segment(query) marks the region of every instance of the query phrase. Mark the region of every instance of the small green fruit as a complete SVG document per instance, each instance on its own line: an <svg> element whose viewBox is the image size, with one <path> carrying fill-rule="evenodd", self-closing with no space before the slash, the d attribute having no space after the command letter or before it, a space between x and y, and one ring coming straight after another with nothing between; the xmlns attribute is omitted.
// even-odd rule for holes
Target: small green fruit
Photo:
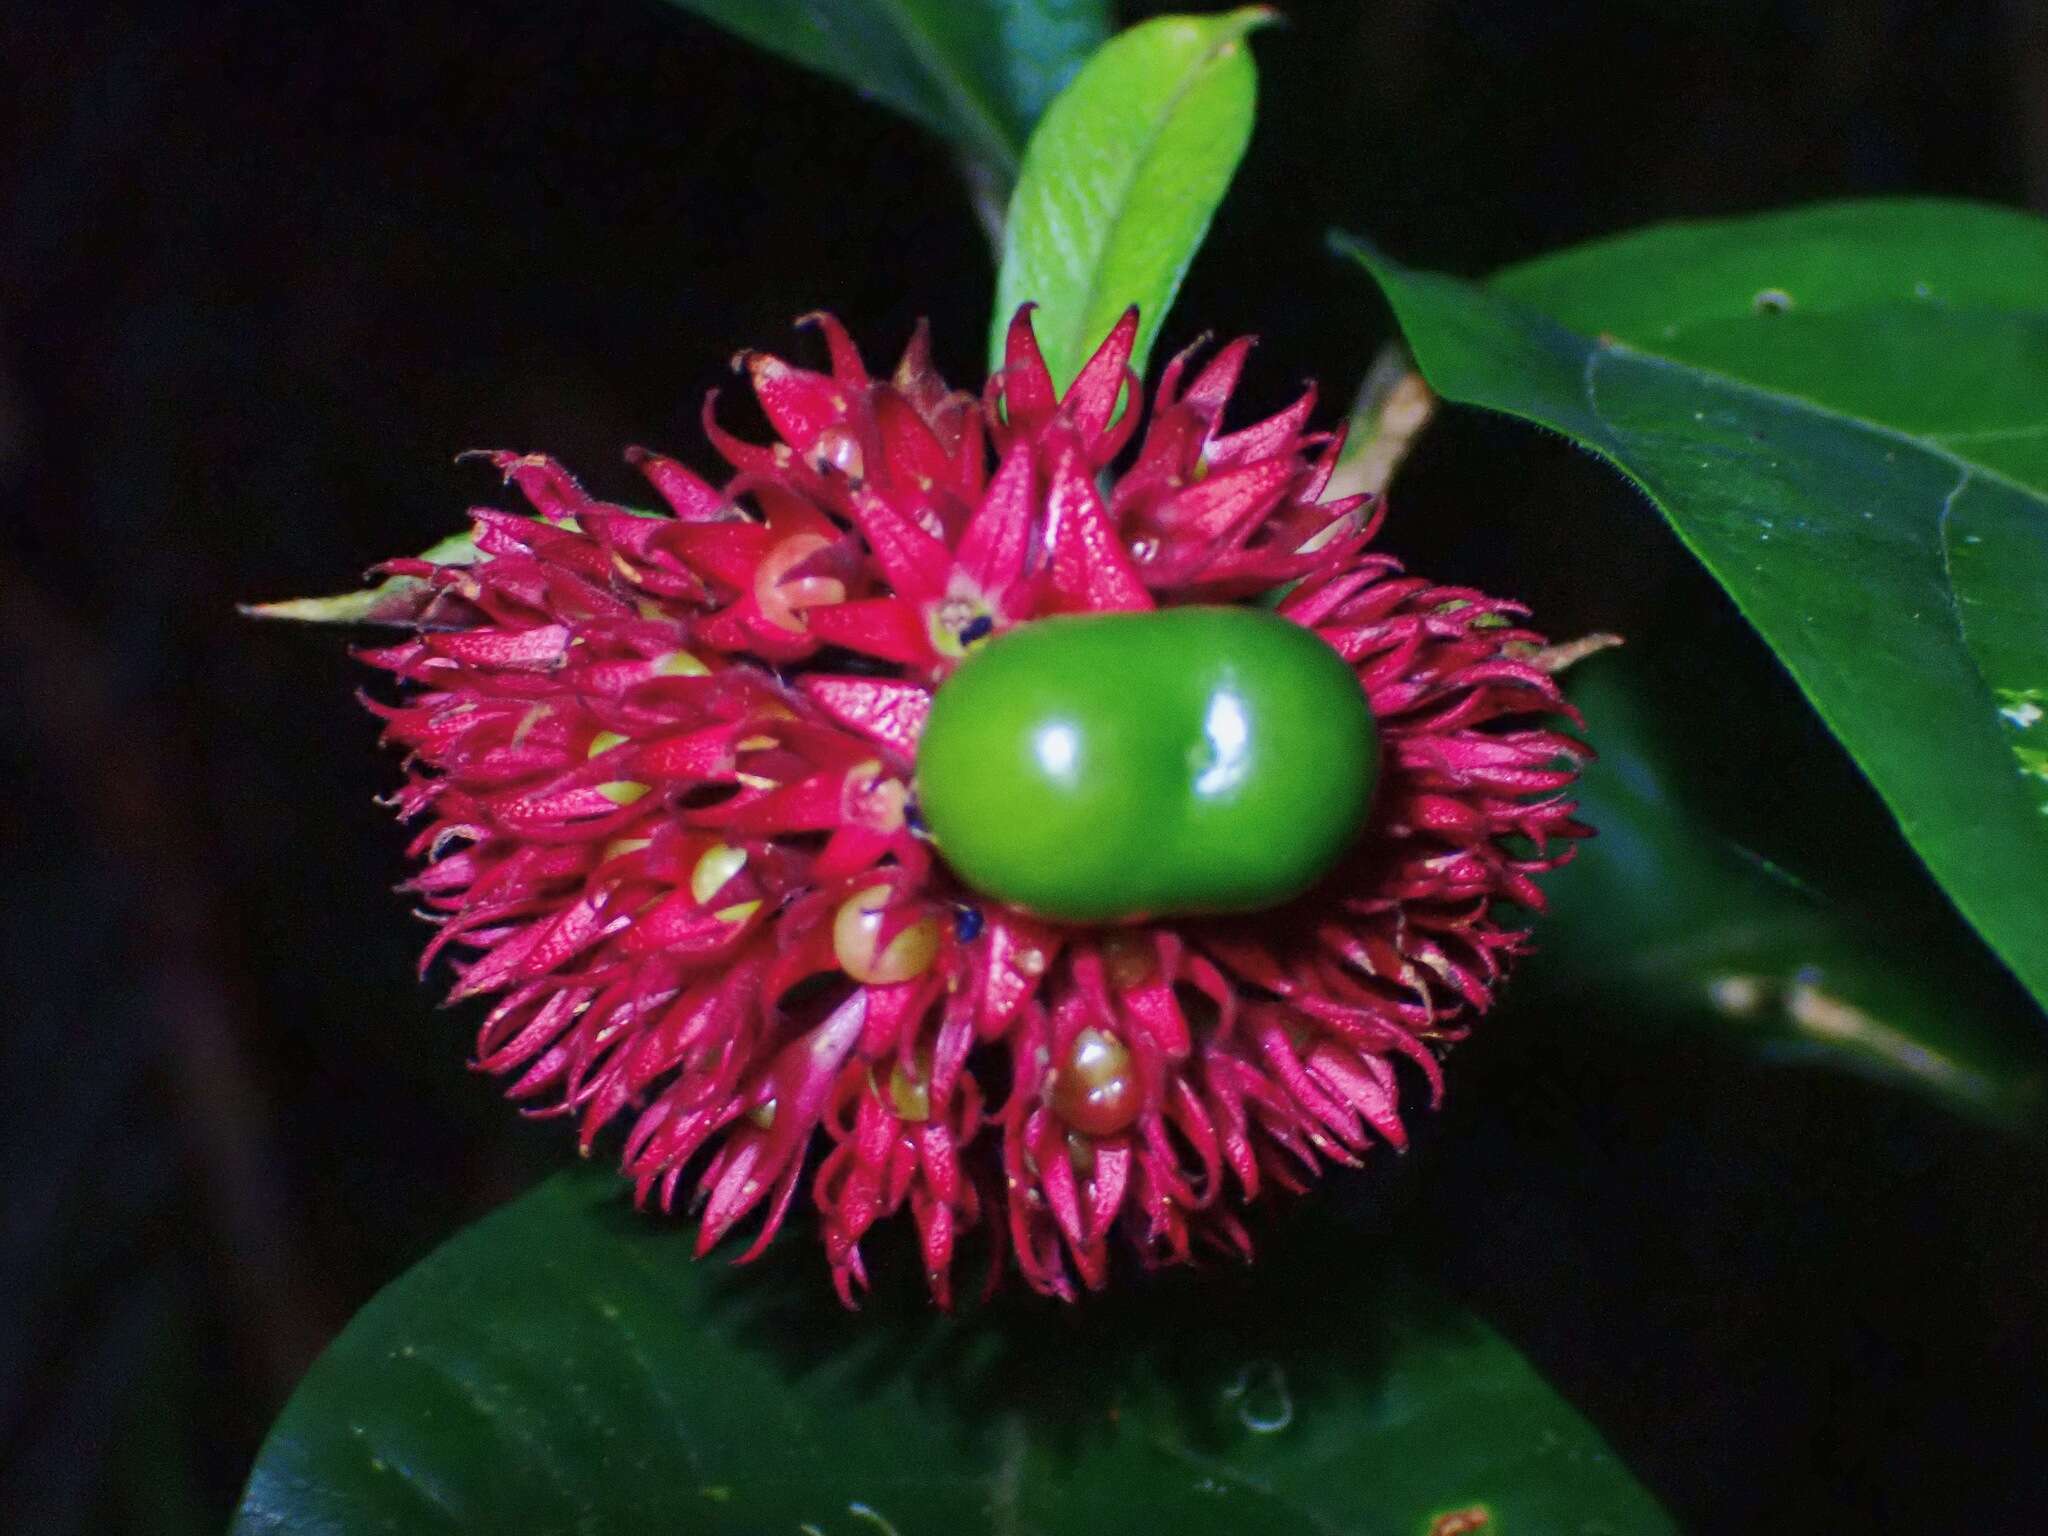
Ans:
<svg viewBox="0 0 2048 1536"><path fill-rule="evenodd" d="M1109 923L1157 916L1241 912L1277 905L1313 885L1351 845L1368 807L1378 768L1378 733L1358 678L1328 644L1301 626L1259 608L1195 606L1148 612L1060 616L1024 624L977 649L937 691L916 760L919 808L939 851L964 882L989 896L1058 922Z"/></svg>

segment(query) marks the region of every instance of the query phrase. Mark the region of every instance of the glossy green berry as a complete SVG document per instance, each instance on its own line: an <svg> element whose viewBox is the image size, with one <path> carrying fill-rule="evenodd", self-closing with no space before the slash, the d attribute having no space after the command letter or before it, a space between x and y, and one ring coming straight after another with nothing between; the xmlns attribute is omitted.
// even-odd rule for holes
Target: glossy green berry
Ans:
<svg viewBox="0 0 2048 1536"><path fill-rule="evenodd" d="M971 888L1046 918L1073 923L1117 922L1162 915L1240 912L1272 906L1299 894L1327 872L1353 840L1366 813L1378 767L1378 733L1359 682L1347 664L1315 634L1273 613L1250 607L1178 607L1155 612L1057 616L1023 625L983 645L939 688L919 745L917 798L926 826L948 864Z"/></svg>

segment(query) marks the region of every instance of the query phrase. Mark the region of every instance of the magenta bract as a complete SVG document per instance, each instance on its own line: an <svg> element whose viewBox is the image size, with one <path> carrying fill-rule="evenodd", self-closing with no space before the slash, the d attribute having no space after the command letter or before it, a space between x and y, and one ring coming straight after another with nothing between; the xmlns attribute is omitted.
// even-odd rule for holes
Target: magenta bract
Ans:
<svg viewBox="0 0 2048 1536"><path fill-rule="evenodd" d="M1483 1010L1524 933L1496 904L1540 908L1536 880L1584 834L1564 796L1585 750L1549 722L1569 713L1512 603L1414 578L1369 546L1383 509L1362 497L1323 502L1341 435L1308 431L1314 392L1265 422L1224 430L1249 340L1168 364L1148 417L1128 361L1137 319L1128 314L1062 398L1039 357L1027 308L1011 325L1006 364L977 399L935 376L921 330L890 378L874 379L839 324L820 314L828 373L754 353L743 360L778 441L759 447L704 425L735 473L716 487L667 457L628 454L670 509L657 517L597 501L548 458L491 455L538 515L475 512L479 564L390 563L430 584L405 642L366 654L404 684L400 703L375 706L408 760L397 808L420 821L412 889L440 926L425 956L460 955L454 998L491 997L475 1057L533 1111L575 1117L584 1145L624 1121L623 1167L643 1200L672 1206L687 1181L700 1208L700 1252L751 1220L750 1258L774 1235L806 1181L841 1296L866 1283L859 1244L874 1222L909 1208L936 1299L948 1303L956 1242L985 1233L992 1284L1012 1263L1034 1289L1064 1297L1105 1282L1115 1232L1148 1264L1250 1250L1243 1204L1404 1138L1400 1063L1437 1100L1440 1052ZM1307 897L1270 914L1101 930L1057 930L985 901L956 882L920 836L909 784L931 692L980 637L1053 613L1247 600L1291 582L1278 612L1318 634L1357 671L1383 733L1384 773L1368 829L1334 874Z"/></svg>

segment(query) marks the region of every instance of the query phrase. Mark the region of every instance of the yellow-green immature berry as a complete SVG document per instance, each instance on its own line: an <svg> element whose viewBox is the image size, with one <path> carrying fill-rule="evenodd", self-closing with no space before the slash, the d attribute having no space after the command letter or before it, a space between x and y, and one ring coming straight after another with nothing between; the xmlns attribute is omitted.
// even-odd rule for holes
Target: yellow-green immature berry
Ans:
<svg viewBox="0 0 2048 1536"><path fill-rule="evenodd" d="M890 984L914 979L928 970L936 958L941 940L941 922L930 915L908 924L883 945L880 938L893 892L889 886L877 883L845 899L835 915L833 930L834 953L842 969L857 981L870 984Z"/></svg>
<svg viewBox="0 0 2048 1536"><path fill-rule="evenodd" d="M633 804L650 792L650 785L629 779L600 783L597 788L605 797L621 807ZM590 742L586 756L592 760L628 743L629 738L620 733L608 730L597 733Z"/></svg>
<svg viewBox="0 0 2048 1536"><path fill-rule="evenodd" d="M692 871L690 886L693 898L700 904L707 903L737 875L747 862L745 850L720 842L711 846L700 855Z"/></svg>
<svg viewBox="0 0 2048 1536"><path fill-rule="evenodd" d="M889 1100L895 1115L902 1120L919 1124L931 1118L931 1096L928 1063L920 1063L913 1067L899 1060L892 1069L889 1080Z"/></svg>
<svg viewBox="0 0 2048 1536"><path fill-rule="evenodd" d="M677 650L665 654L657 658L653 665L654 675L662 677L678 677L709 676L709 668L689 651Z"/></svg>
<svg viewBox="0 0 2048 1536"><path fill-rule="evenodd" d="M817 533L800 533L783 540L763 558L756 570L753 593L759 610L770 623L796 634L809 628L805 612L810 607L844 602L847 594L845 583L835 577L821 575L797 576L790 573L830 546L831 541Z"/></svg>
<svg viewBox="0 0 2048 1536"><path fill-rule="evenodd" d="M1142 1106L1142 1092L1128 1047L1112 1032L1090 1028L1079 1031L1053 1074L1051 1101L1054 1111L1073 1129L1090 1137L1110 1136L1125 1129L1136 1120Z"/></svg>

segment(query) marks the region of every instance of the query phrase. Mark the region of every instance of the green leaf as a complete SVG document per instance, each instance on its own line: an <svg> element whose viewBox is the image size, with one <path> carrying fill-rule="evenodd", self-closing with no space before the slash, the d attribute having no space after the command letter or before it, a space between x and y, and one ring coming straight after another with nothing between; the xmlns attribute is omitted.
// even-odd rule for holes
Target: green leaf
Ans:
<svg viewBox="0 0 2048 1536"><path fill-rule="evenodd" d="M430 585L417 577L395 575L374 586L350 592L321 597L292 599L241 605L240 611L250 617L328 624L408 624L418 617ZM444 565L468 565L480 558L472 531L447 537L427 550L418 558Z"/></svg>
<svg viewBox="0 0 2048 1536"><path fill-rule="evenodd" d="M675 1224L633 1214L606 1173L564 1173L456 1238L372 1301L313 1368L260 1453L235 1530L239 1533L510 1531L646 1536L647 1531L897 1533L1150 1531L1424 1536L1434 1515L1484 1504L1504 1532L1597 1531L1653 1536L1674 1528L1599 1440L1498 1336L1413 1286L1380 1278L1364 1251L1269 1256L1253 1270L1184 1274L1064 1309L1020 1294L953 1320L914 1300L915 1269L885 1275L866 1314L841 1311L807 1242L781 1245L753 1270L693 1261Z"/></svg>
<svg viewBox="0 0 2048 1536"><path fill-rule="evenodd" d="M1100 50L1048 110L1031 139L1009 210L990 343L991 369L1002 365L1005 329L1019 304L1036 301L1036 334L1057 385L1063 389L1130 304L1141 306L1141 323L1132 365L1142 374L1152 343L1248 143L1255 110L1256 74L1244 39L1273 17L1268 7L1253 6L1213 16L1165 16L1125 31Z"/></svg>
<svg viewBox="0 0 2048 1536"><path fill-rule="evenodd" d="M1582 814L1599 832L1546 887L1550 902L1526 984L1537 994L1564 993L1578 1018L1610 1019L1633 1034L1651 1025L1701 1030L1780 1059L1823 1062L1909 1088L1971 1117L2011 1130L2037 1124L2046 1067L2042 1045L2013 983L1968 945L1968 935L1937 905L1932 918L1895 892L1877 906L1844 898L1828 872L1802 878L1727 835L1692 784L1683 760L1702 751L1694 735L1672 731L1675 688L1624 652L1575 667L1570 692L1601 752L1574 789ZM1803 801L1790 814L1815 814Z"/></svg>
<svg viewBox="0 0 2048 1536"><path fill-rule="evenodd" d="M1014 179L1030 129L1053 98L1109 32L1109 0L670 0L770 51L843 82L938 132L998 175L1004 187Z"/></svg>
<svg viewBox="0 0 2048 1536"><path fill-rule="evenodd" d="M1633 478L1737 603L1871 781L1952 900L2033 993L2048 1004L2048 737L2037 696L2048 689L2048 224L2023 215L1956 202L1854 203L1720 223L1676 225L1583 248L1505 272L1488 288L1406 269L1362 245L1347 245L1386 289L1426 377L1447 398L1506 411L1565 433Z"/></svg>

